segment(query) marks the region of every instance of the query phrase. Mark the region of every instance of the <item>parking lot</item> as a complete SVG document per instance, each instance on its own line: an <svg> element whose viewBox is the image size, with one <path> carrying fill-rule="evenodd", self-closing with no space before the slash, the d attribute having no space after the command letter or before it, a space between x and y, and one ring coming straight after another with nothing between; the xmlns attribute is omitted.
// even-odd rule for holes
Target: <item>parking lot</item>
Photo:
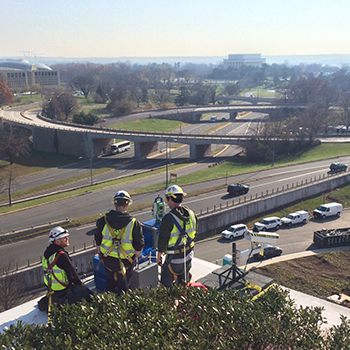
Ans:
<svg viewBox="0 0 350 350"><path fill-rule="evenodd" d="M276 231L280 236L276 244L278 246L283 249L283 255L295 253L314 248L313 245L313 235L314 231L324 228L328 229L350 227L350 210L344 210L340 218L332 218L321 221L316 221L310 220L308 224L296 226L289 228L282 228ZM219 235L197 243L195 250L195 256L211 262L217 262L219 263L225 254L230 254L231 252L232 241L222 239ZM237 249L242 250L250 247L250 242L244 239L233 241L237 243ZM240 265L245 261L239 261Z"/></svg>

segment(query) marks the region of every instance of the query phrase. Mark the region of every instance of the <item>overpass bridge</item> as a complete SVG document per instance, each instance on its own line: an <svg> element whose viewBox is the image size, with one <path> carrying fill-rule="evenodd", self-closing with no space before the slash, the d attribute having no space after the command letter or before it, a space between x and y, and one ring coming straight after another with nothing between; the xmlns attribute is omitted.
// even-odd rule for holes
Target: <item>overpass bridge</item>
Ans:
<svg viewBox="0 0 350 350"><path fill-rule="evenodd" d="M182 108L160 111L148 112L148 116L152 118L159 118L179 120L187 122L196 123L200 121L204 113L226 113L230 115L230 121L235 121L239 112L251 112L264 113L272 115L277 113L283 116L288 116L291 111L300 110L306 107L301 105L281 103L276 105L267 104L261 105L251 105L247 104L243 105L220 105L191 108Z"/></svg>
<svg viewBox="0 0 350 350"><path fill-rule="evenodd" d="M10 110L0 110L0 115L1 123L8 123L29 129L32 133L33 144L33 148L41 151L71 155L90 157L99 155L105 147L115 139L124 139L133 142L135 146L135 157L139 159L144 158L150 153L156 150L158 142L170 142L188 144L190 149L190 159L196 159L203 156L210 155L211 144L242 145L252 137L245 135L202 135L130 131L74 125L66 123L58 123L51 120L40 118L34 114L26 114L18 111ZM190 115L193 118L200 118L202 113L215 112L236 113L239 111L250 111L254 110L266 113L270 110L277 110L287 106L267 106L222 106L180 109L154 112L145 112L151 117L159 117L180 116L185 117ZM294 106L294 108L300 108L300 106Z"/></svg>

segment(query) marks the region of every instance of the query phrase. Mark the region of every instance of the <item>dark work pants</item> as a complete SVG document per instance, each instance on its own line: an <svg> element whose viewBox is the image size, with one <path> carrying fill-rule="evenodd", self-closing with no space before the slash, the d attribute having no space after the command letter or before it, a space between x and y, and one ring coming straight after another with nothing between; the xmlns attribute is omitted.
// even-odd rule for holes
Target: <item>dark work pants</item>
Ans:
<svg viewBox="0 0 350 350"><path fill-rule="evenodd" d="M83 285L73 285L63 290L54 292L52 295L52 304L58 305L65 304L74 304L79 302L84 299L90 301L93 294L90 289ZM39 310L47 312L48 308L48 298L49 297L45 296L38 301L38 306Z"/></svg>
<svg viewBox="0 0 350 350"><path fill-rule="evenodd" d="M183 262L181 263L176 263L176 264L171 262L172 258L171 256L167 256L161 270L161 282L165 287L169 287L173 286L173 284L181 285L185 285L185 275L186 277L186 281L189 282L190 278L190 274L189 272L191 268L192 264L192 259L189 259L186 263L186 270L185 272L185 267ZM176 275L176 278L170 270L168 265L170 265L173 271Z"/></svg>
<svg viewBox="0 0 350 350"><path fill-rule="evenodd" d="M124 276L122 275L119 259L109 257L103 259L105 265L106 275L106 292L112 292L116 293L120 296L123 292L127 292L129 289L129 282L132 275L135 263L132 264L128 261L123 260L124 265L126 269L126 275Z"/></svg>

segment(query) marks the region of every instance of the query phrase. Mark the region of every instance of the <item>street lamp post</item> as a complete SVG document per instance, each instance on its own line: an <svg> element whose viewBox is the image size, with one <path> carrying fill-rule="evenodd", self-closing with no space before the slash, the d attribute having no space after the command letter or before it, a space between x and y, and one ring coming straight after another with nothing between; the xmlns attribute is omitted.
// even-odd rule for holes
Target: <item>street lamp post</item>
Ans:
<svg viewBox="0 0 350 350"><path fill-rule="evenodd" d="M166 188L168 187L169 183L169 166L171 163L171 158L170 143L167 139L166 142Z"/></svg>

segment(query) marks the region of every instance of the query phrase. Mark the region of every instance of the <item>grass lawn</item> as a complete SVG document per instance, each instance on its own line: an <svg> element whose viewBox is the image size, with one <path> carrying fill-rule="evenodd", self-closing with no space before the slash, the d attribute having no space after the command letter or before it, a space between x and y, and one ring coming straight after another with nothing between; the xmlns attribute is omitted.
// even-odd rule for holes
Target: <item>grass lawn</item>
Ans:
<svg viewBox="0 0 350 350"><path fill-rule="evenodd" d="M339 252L334 252L296 259L269 265L258 269L262 274L272 277L278 283L284 286L318 297L324 298L337 293L345 292L349 293L350 289L350 283L348 267L350 263L350 251L341 251Z"/></svg>
<svg viewBox="0 0 350 350"><path fill-rule="evenodd" d="M43 102L43 97L39 94L34 94L32 95L19 95L14 97L13 99L12 106L30 104L30 103L39 102Z"/></svg>
<svg viewBox="0 0 350 350"><path fill-rule="evenodd" d="M86 113L90 113L94 114L98 116L109 116L110 112L106 109L106 103L94 103L96 102L90 100L83 97L81 97L77 98L81 111L85 112Z"/></svg>
<svg viewBox="0 0 350 350"><path fill-rule="evenodd" d="M245 89L242 91L240 93L241 96L249 96L251 95L255 97L270 98L280 98L281 96L279 93L271 89L266 89L265 87L259 86L252 89Z"/></svg>
<svg viewBox="0 0 350 350"><path fill-rule="evenodd" d="M72 163L77 161L77 157L42 152L36 151L32 151L29 156L23 156L18 159L13 165L13 169L15 173L21 176L26 175L51 168L58 167ZM0 171L5 169L9 164L8 161L0 160Z"/></svg>
<svg viewBox="0 0 350 350"><path fill-rule="evenodd" d="M188 124L181 121L173 120L162 119L152 118L143 119L132 121L116 123L110 126L112 128L126 130L140 131L153 132L172 132L176 129L180 128L180 127L188 125Z"/></svg>

